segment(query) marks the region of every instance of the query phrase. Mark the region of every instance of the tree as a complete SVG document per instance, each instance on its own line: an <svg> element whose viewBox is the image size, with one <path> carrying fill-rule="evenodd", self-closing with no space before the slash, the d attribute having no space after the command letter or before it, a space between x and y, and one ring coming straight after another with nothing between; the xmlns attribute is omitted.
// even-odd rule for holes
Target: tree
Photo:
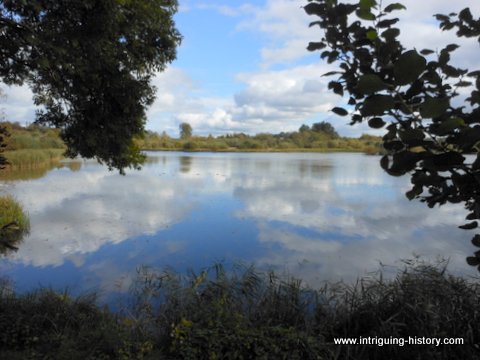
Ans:
<svg viewBox="0 0 480 360"><path fill-rule="evenodd" d="M429 49L406 49L398 40L400 30L394 26L399 19L391 16L392 12L406 9L401 3L394 3L382 8L376 0L361 0L357 3L343 3L336 0L310 0L304 9L308 14L318 17L310 26L319 26L324 32L320 41L310 42L307 49L311 51L321 50L321 58L338 65L338 71L330 72L325 75L338 77L327 85L334 92L342 96L347 93L349 108L336 107L331 110L341 116L351 115L352 124L367 121L369 126L376 129L386 127L387 131L383 138L383 146L388 152L380 161L382 168L394 177L410 173L412 188L406 194L409 199L418 198L430 207L447 203L463 203L469 214L465 217L469 222L459 228L468 229L477 228L480 217L480 85L480 71L471 71L453 66L450 62L450 54L458 48L458 44L451 44L437 52ZM480 20L475 20L467 7L457 14L435 15L443 31L455 29L458 37L477 37L480 41ZM480 267L480 250L467 259L468 264ZM480 235L475 235L471 242L480 248ZM471 162L466 157L468 153L476 156ZM470 94L465 98L461 98L460 92Z"/></svg>
<svg viewBox="0 0 480 360"><path fill-rule="evenodd" d="M180 133L180 138L183 139L187 139L191 138L192 134L193 131L191 125L188 123L184 122L179 125Z"/></svg>
<svg viewBox="0 0 480 360"><path fill-rule="evenodd" d="M17 85L28 84L34 93L34 102L41 108L37 112L36 122L46 125L52 125L61 129L61 135L68 148L67 155L72 157L79 155L88 158L96 157L100 161L123 172L125 167L138 167L143 160L140 150L134 147L133 138L143 133L146 108L154 101L154 88L150 81L155 72L164 70L167 64L175 59L177 46L181 38L175 27L173 16L177 9L177 0L144 0L140 1L122 0L7 0L0 2L0 78L4 83Z"/></svg>
<svg viewBox="0 0 480 360"><path fill-rule="evenodd" d="M322 121L323 122L318 123L314 123L312 126L312 130L316 132L322 132L333 137L339 137L339 136L335 129L330 123Z"/></svg>
<svg viewBox="0 0 480 360"><path fill-rule="evenodd" d="M301 132L306 132L310 131L310 127L308 125L302 124L299 129L298 131Z"/></svg>
<svg viewBox="0 0 480 360"><path fill-rule="evenodd" d="M0 111L0 170L4 168L7 164L7 160L2 154L6 146L6 139L9 135L9 134L6 128L2 123L4 122L4 115L1 109ZM0 99L4 97L4 94L2 89L0 89Z"/></svg>

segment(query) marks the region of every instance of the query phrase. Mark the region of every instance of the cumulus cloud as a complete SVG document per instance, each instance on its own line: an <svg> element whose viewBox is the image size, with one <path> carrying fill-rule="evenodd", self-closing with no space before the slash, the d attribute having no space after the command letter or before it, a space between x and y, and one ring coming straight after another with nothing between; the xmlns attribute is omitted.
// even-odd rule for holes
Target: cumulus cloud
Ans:
<svg viewBox="0 0 480 360"><path fill-rule="evenodd" d="M33 104L33 94L28 86L8 86L0 82L0 88L5 96L0 99L0 108L4 114L5 120L13 122L18 122L25 125L34 121L36 108Z"/></svg>
<svg viewBox="0 0 480 360"><path fill-rule="evenodd" d="M106 287L119 281L126 285L130 283L128 272L140 264L173 264L180 260L185 267L198 263L202 267L217 254L228 261L238 259L255 262L258 266L285 269L314 286L321 280L352 280L366 270L375 270L380 262L392 264L415 255L450 258L450 270L464 274L474 274L477 270L465 264L465 258L472 250L469 232L458 229L457 225L463 223L465 212L460 206L443 206L432 210L418 202L408 202L402 193L408 185L408 177L393 178L381 170L376 158L358 154L246 154L227 156L215 154L198 154L183 156L173 154L156 155L141 173L129 173L125 178L87 162L80 172L71 173L66 169L54 170L40 181L16 183L11 192L29 209L33 232L4 266L15 272L28 266L46 267L72 263L88 285ZM225 223L210 223L212 214L204 211L211 208ZM209 242L209 236L219 239L217 243ZM206 218L209 229L201 225ZM234 231L242 234L237 239Z"/></svg>
<svg viewBox="0 0 480 360"><path fill-rule="evenodd" d="M157 176L148 165L143 169L142 174L132 173L125 177L95 166L96 171L89 171L89 162L81 172L69 172L64 169L52 171L43 182L25 182L17 184L14 189L15 196L28 208L32 231L13 258L22 263L38 266L61 265L67 258L97 251L103 245L109 243L118 243L137 236L152 234L181 220L193 207L191 200L186 198L186 187L195 185L197 179L185 179L172 187L167 185L168 179ZM156 189L146 193L145 189Z"/></svg>
<svg viewBox="0 0 480 360"><path fill-rule="evenodd" d="M255 71L237 74L236 80L242 85L241 89L214 104L208 96L196 96L196 105L210 103L211 106L184 106L175 113L174 122L186 121L191 123L199 134L218 134L230 131L239 131L250 133L296 130L303 123L311 123L317 121L330 121L342 135L357 136L366 132L380 134L381 131L373 131L364 124L349 126L344 118L340 118L328 111L335 106L344 105L345 100L331 93L326 87L330 79L321 77L323 73L332 70L333 66L328 66L319 59L317 53L313 56L306 51L306 44L321 37L321 32L316 28L309 28L308 24L315 19L306 15L298 1L290 0L267 0L263 5L247 6L222 6L202 3L197 6L206 9L211 9L231 17L244 15L236 26L237 30L261 35L263 47L259 49L260 67ZM458 39L453 32L441 32L432 15L436 13L449 13L467 6L471 7L472 12L480 12L480 5L472 5L466 0L457 2L441 1L433 3L409 0L404 2L408 10L393 13L400 18L401 38L407 47L440 49L450 43L456 42L464 46L457 51L455 59L460 66L473 66L476 61L476 55L470 40Z"/></svg>
<svg viewBox="0 0 480 360"><path fill-rule="evenodd" d="M247 182L232 179L235 187L234 195L246 205L236 213L238 217L256 220L258 228L259 241L263 243L266 251L255 259L256 263L288 270L313 285L317 285L319 280L353 280L366 269L377 270L380 261L391 265L398 264L399 259L411 258L416 254L431 258L442 257L450 259L450 269L462 273L473 274L476 270L465 265L465 256L471 251L469 242L470 234L457 228L462 222L465 213L460 206L445 206L432 210L418 202L408 202L401 192L408 184L408 178L392 178L384 173L371 158L359 154L338 157L334 154L300 161L283 161L274 165L258 167L254 178ZM357 177L360 171L365 177ZM298 167L294 171L291 166Z"/></svg>
<svg viewBox="0 0 480 360"><path fill-rule="evenodd" d="M306 65L281 70L238 74L237 81L243 84L243 89L233 94L233 98L203 97L195 93L195 88L183 85L189 83L188 79L184 80L177 76L168 74L159 75L156 79L159 97L149 112L150 126L155 126L172 129L176 128L180 122L187 122L191 124L195 133L204 135L210 133L215 135L227 132L242 132L251 133L285 131L297 130L301 124L314 118L320 113L335 118L329 111L338 100L338 96L327 90L328 80L315 75L327 72L329 67L319 63L318 64Z"/></svg>
<svg viewBox="0 0 480 360"><path fill-rule="evenodd" d="M174 136L178 136L178 125L185 121L191 123L195 134L204 135L211 134L216 135L232 132L244 132L249 133L291 131L297 129L301 124L322 121L330 121L341 135L358 136L365 132L380 134L381 131L372 131L364 124L349 126L348 121L329 112L332 107L345 105L345 99L331 93L327 88L329 79L320 76L333 68L319 59L319 53L309 53L306 49L308 43L319 39L323 33L316 27L309 28L308 24L316 18L307 16L302 7L308 2L293 0L269 0L253 2L238 2L227 4L212 0L199 2L193 1L182 3L180 10L189 13L190 22L196 16L207 16L210 10L229 18L232 30L250 37L259 43L257 63L251 62L250 70L239 73L232 79L224 79L223 87L233 89L220 94L209 92L210 84L194 80L189 68L181 68L175 64L154 78L153 82L157 89L157 99L148 112L148 128L159 132L165 131ZM439 30L438 23L432 15L438 13L449 13L469 6L473 14L480 14L480 3L469 0L460 0L453 2L449 0L428 1L404 0L407 10L394 12L393 15L399 17L400 37L408 48L439 50L449 43L464 45L453 54L454 61L461 67L475 68L477 64L477 45L474 39L458 39L453 31L443 32ZM24 123L33 121L34 107L31 100L31 93L26 87L6 88L7 98L2 105L7 119ZM212 38L216 42L221 43L220 39ZM209 36L216 33L210 30Z"/></svg>
<svg viewBox="0 0 480 360"><path fill-rule="evenodd" d="M259 33L265 38L265 45L261 50L262 67L267 68L276 64L291 64L297 60L309 55L306 49L307 43L317 36L317 32L313 29L309 28L308 24L311 21L301 7L303 3L293 0L279 0L275 1L267 0L263 6L256 8L251 17L239 23L238 29Z"/></svg>

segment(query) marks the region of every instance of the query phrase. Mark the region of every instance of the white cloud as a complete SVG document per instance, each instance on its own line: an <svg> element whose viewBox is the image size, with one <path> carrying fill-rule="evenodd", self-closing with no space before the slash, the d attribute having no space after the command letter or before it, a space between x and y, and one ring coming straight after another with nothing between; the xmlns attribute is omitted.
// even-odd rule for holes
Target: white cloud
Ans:
<svg viewBox="0 0 480 360"><path fill-rule="evenodd" d="M32 231L31 236L26 238L20 249L13 257L16 261L37 266L60 265L68 258L97 251L103 244L116 243L144 234L152 234L179 221L191 210L194 205L190 198L185 198L188 186L194 186L198 180L183 179L181 183L176 182L174 187L165 185L170 181L157 175L146 165L141 174L131 173L127 176L122 176L101 168L93 172L88 170L88 162L83 172L54 171L48 174L45 182L26 182L16 184L14 189L16 197L28 208ZM145 189L156 189L146 194Z"/></svg>
<svg viewBox="0 0 480 360"><path fill-rule="evenodd" d="M302 7L308 2L293 0L267 0L261 3L222 4L214 1L188 2L182 4L181 11L193 13L198 10L200 16L206 16L210 10L228 17L232 25L232 31L242 31L261 41L256 70L237 74L234 91L213 95L208 91L210 85L194 81L187 68L172 66L154 78L153 84L158 88L156 101L148 111L148 128L157 131L167 131L170 135L177 136L179 123L183 121L191 122L196 134L203 135L212 134L216 135L228 132L244 132L249 133L291 131L297 129L303 123L330 121L341 135L356 136L366 132L379 134L383 131L371 131L366 124L348 125L348 119L338 117L328 111L335 106L342 106L346 101L326 88L329 78L322 78L322 74L335 67L326 64L318 57L318 53L311 54L306 49L308 42L317 40L322 34L318 27L309 28L308 24L316 18L307 16ZM468 6L474 14L480 14L480 3L467 0L453 2L449 0L427 1L408 0L402 1L408 10L391 13L400 18L401 39L407 47L440 49L447 44L455 42L464 45L454 53L453 59L462 67L476 68L477 62L477 44L475 39L458 39L453 31L443 32L438 29L438 22L431 16L436 13L448 13ZM6 89L8 98L2 103L7 119L24 123L33 121L34 109L31 99L31 93L26 87ZM227 88L230 80L226 79Z"/></svg>
<svg viewBox="0 0 480 360"><path fill-rule="evenodd" d="M267 68L276 64L292 64L296 60L301 59L309 55L306 49L309 41L313 41L319 34L308 26L311 20L301 7L301 2L293 0L268 0L263 7L259 7L252 13L252 17L241 22L237 28L240 30L247 30L255 33L259 33L265 38L266 42L265 46L260 50L263 68Z"/></svg>
<svg viewBox="0 0 480 360"><path fill-rule="evenodd" d="M349 126L344 118L339 118L328 111L335 106L340 105L346 101L331 93L326 86L330 78L321 78L322 74L333 69L319 59L309 60L310 64L303 64L309 55L306 49L308 42L316 40L322 33L316 28L309 28L308 24L315 19L306 15L298 1L290 0L267 0L263 6L249 6L248 11L241 11L239 7L202 4L197 5L204 9L213 9L228 16L236 16L240 13L249 15L236 25L237 30L260 34L263 39L263 46L259 51L261 61L259 70L255 72L237 74L237 80L243 84L243 89L231 95L233 99L228 95L216 104L204 105L211 99L197 94L195 106L183 106L175 112L177 121L190 121L199 134L217 134L227 131L241 131L249 133L284 131L296 130L302 123L323 120L331 121L342 135L354 136L373 131L364 124ZM469 1L462 0L453 4L449 1L429 2L409 1L404 2L409 10L393 13L401 18L402 39L408 47L439 49L451 42L465 43L469 41L458 40L453 32L445 33L438 30L438 24L431 16L436 13L446 13L470 5L473 12L480 12L480 4L472 7ZM471 46L458 50L457 58L461 59L460 65L470 65L477 60ZM381 130L372 132L381 135Z"/></svg>
<svg viewBox="0 0 480 360"><path fill-rule="evenodd" d="M236 17L250 13L255 11L255 7L247 3L239 5L240 6L221 5L210 3L198 3L194 5L195 8L203 10L213 10L223 15L231 17Z"/></svg>
<svg viewBox="0 0 480 360"><path fill-rule="evenodd" d="M9 86L5 85L0 82L0 87L4 93L4 97L0 99L0 107L5 116L5 120L13 122L18 122L22 124L32 123L35 119L35 110L37 109L33 104L33 94L28 86Z"/></svg>

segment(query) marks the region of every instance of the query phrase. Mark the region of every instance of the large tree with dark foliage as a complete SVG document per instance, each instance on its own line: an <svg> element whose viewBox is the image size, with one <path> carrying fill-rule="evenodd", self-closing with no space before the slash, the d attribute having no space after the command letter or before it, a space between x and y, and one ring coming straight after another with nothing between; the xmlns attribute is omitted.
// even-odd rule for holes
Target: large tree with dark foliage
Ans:
<svg viewBox="0 0 480 360"><path fill-rule="evenodd" d="M459 68L450 63L451 53L460 46L451 44L438 51L427 49L406 49L398 40L400 30L395 26L399 20L392 15L395 11L406 10L401 3L393 3L383 7L376 0L361 0L355 3L345 3L335 0L310 0L304 9L307 13L316 17L310 26L319 26L324 33L320 39L307 45L310 51L321 51L321 58L330 63L338 63L338 70L324 75L337 77L328 84L331 90L340 95L348 94L348 108L336 107L331 110L341 116L351 115L352 124L366 121L371 128L387 128L382 143L388 154L381 158L381 165L390 175L397 176L411 174L412 189L406 194L409 199L418 198L430 207L447 203L463 203L468 212L466 225L459 226L464 229L477 229L480 216L480 86L480 71ZM467 7L458 13L435 15L442 30L455 30L458 37L480 38L480 19L475 19ZM480 250L466 259L469 264L480 267ZM471 239L475 246L480 247L480 234ZM461 93L470 94L462 98Z"/></svg>
<svg viewBox="0 0 480 360"><path fill-rule="evenodd" d="M162 71L168 63L175 59L177 46L181 38L174 24L173 16L177 10L177 0L5 0L0 2L0 80L9 85L28 84L34 93L34 103L39 106L36 121L41 124L52 125L62 129L61 135L68 148L67 155L72 156L95 157L110 167L122 170L127 167L138 167L143 159L139 150L134 147L132 138L143 133L146 108L153 102L155 90L150 81L152 76L158 71Z"/></svg>

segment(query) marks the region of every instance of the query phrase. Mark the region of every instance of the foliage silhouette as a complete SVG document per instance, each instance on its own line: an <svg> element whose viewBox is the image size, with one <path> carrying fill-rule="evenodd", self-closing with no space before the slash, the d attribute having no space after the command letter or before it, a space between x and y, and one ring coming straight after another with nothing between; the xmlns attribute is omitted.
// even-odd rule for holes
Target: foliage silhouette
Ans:
<svg viewBox="0 0 480 360"><path fill-rule="evenodd" d="M150 82L152 76L158 71L164 70L167 64L175 59L177 46L181 38L174 24L173 16L177 10L177 0L152 0L132 1L110 0L10 0L0 2L0 80L9 85L28 84L34 94L34 102L41 108L37 112L36 123L52 125L61 129L61 135L67 146L67 155L72 157L79 155L88 158L96 157L100 161L123 172L125 167L138 167L144 159L139 150L134 146L133 137L143 134L146 107L153 102L155 89Z"/></svg>
<svg viewBox="0 0 480 360"><path fill-rule="evenodd" d="M463 203L468 212L466 219L470 222L460 227L464 229L476 229L480 218L480 157L478 153L480 142L480 71L471 71L456 67L450 63L450 54L460 46L451 43L439 51L407 49L398 41L400 30L394 26L400 20L392 16L391 12L407 9L401 3L394 3L382 8L381 3L374 0L361 0L357 3L343 3L336 0L310 0L304 8L305 12L318 18L309 26L319 26L324 33L320 41L310 43L306 49L313 51L322 50L320 57L330 63L337 63L339 70L325 74L338 76L329 83L329 88L339 95L349 94L348 108L337 107L331 110L341 116L351 115L352 124L366 121L374 129L386 127L387 132L383 137L383 146L389 153L380 159L382 168L392 176L411 175L412 188L406 194L409 199L419 199L431 207L448 203ZM480 20L475 20L467 7L457 14L435 15L442 30L456 29L457 37L480 37ZM468 264L480 267L480 250L467 259ZM480 236L476 235L472 241L475 246L480 247ZM467 154L476 154L475 160L468 159ZM462 98L461 93L469 92L469 97Z"/></svg>

